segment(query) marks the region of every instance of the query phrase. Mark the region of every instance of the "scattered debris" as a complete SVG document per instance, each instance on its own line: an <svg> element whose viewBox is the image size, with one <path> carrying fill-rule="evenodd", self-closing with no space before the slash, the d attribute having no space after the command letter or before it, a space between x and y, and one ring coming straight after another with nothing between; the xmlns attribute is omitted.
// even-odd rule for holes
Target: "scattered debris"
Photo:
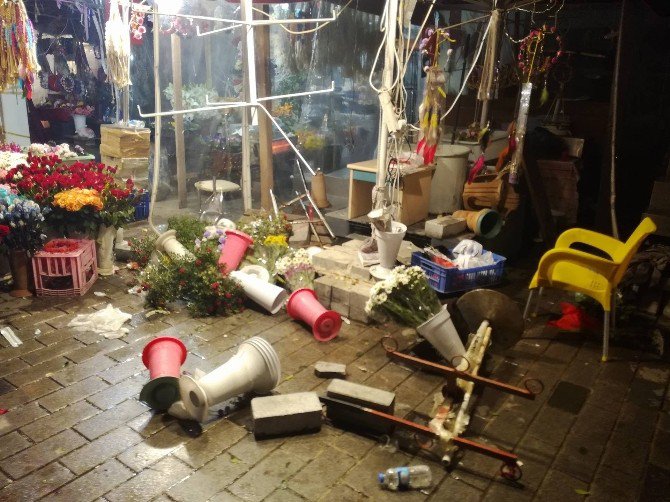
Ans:
<svg viewBox="0 0 670 502"><path fill-rule="evenodd" d="M417 466L399 467L391 468L384 472L378 474L378 480L382 487L392 491L406 490L411 489L421 489L429 487L432 482L432 474L430 468L426 465L415 465Z"/></svg>
<svg viewBox="0 0 670 502"><path fill-rule="evenodd" d="M15 348L23 344L21 340L14 332L10 327L4 327L0 329L0 332L8 342L11 346Z"/></svg>
<svg viewBox="0 0 670 502"><path fill-rule="evenodd" d="M43 332L39 329L35 329L34 334L36 336L40 336L42 333Z"/></svg>
<svg viewBox="0 0 670 502"><path fill-rule="evenodd" d="M108 297L107 293L99 291L95 291L94 294L95 296L100 297L105 297L109 298L109 295Z"/></svg>
<svg viewBox="0 0 670 502"><path fill-rule="evenodd" d="M318 361L315 365L315 376L322 378L346 378L346 365L339 363L328 362L322 361Z"/></svg>
<svg viewBox="0 0 670 502"><path fill-rule="evenodd" d="M8 413L8 410L6 409L0 409L0 415L4 415L4 414Z"/></svg>
<svg viewBox="0 0 670 502"><path fill-rule="evenodd" d="M120 338L129 332L128 328L123 328L122 325L131 319L133 315L122 312L119 308L114 308L112 304L108 304L104 309L91 314L82 314L78 315L69 322L68 326L79 332L92 332L100 334L109 339Z"/></svg>

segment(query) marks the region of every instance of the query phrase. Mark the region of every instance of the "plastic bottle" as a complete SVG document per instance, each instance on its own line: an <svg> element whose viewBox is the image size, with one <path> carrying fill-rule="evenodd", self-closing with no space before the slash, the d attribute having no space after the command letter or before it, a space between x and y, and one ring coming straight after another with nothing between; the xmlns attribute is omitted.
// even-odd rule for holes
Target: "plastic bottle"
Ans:
<svg viewBox="0 0 670 502"><path fill-rule="evenodd" d="M386 472L378 474L379 483L385 488L393 491L413 489L422 489L430 486L432 479L432 474L429 467L425 465L419 465L415 466L390 468Z"/></svg>

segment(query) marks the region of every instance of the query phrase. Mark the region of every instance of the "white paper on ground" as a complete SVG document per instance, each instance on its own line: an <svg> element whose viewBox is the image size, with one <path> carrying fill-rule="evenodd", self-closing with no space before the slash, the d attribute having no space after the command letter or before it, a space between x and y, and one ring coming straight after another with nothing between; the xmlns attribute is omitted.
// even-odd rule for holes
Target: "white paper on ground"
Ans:
<svg viewBox="0 0 670 502"><path fill-rule="evenodd" d="M23 343L10 327L4 327L0 329L0 332L12 347L16 348Z"/></svg>
<svg viewBox="0 0 670 502"><path fill-rule="evenodd" d="M68 327L72 327L79 332L92 332L100 334L108 338L119 338L127 334L129 330L122 325L132 318L132 314L124 313L119 308L114 308L112 304L108 304L104 309L91 314L79 314L68 323Z"/></svg>

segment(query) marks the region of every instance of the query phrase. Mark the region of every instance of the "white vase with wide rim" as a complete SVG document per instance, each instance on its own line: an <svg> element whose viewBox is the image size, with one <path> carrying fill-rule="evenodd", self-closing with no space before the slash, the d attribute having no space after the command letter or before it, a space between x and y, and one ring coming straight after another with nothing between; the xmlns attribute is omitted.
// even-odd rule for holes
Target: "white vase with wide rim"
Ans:
<svg viewBox="0 0 670 502"><path fill-rule="evenodd" d="M466 350L452 321L446 305L431 318L416 328L417 332L424 338L450 363L457 357L465 355Z"/></svg>
<svg viewBox="0 0 670 502"><path fill-rule="evenodd" d="M391 224L392 231L388 232L383 232L374 228L374 236L377 242L380 264L374 267L378 273L388 272L395 267L398 254L403 240L407 230L407 226L401 223L393 221Z"/></svg>
<svg viewBox="0 0 670 502"><path fill-rule="evenodd" d="M98 268L98 274L104 276L114 275L114 245L117 229L114 227L109 227L105 225L101 225L99 228L96 240L96 248Z"/></svg>

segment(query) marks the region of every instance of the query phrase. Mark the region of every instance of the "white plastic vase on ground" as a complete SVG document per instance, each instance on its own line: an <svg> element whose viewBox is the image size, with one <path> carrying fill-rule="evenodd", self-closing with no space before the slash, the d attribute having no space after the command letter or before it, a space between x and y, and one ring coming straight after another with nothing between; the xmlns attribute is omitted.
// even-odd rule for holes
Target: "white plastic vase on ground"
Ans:
<svg viewBox="0 0 670 502"><path fill-rule="evenodd" d="M280 380L281 372L279 357L270 343L259 337L254 337L247 340L240 345L238 351L230 360L198 379L183 374L180 380L180 396L189 415L202 422L206 421L208 408L232 397L253 391L257 393L268 393L277 386Z"/></svg>
<svg viewBox="0 0 670 502"><path fill-rule="evenodd" d="M245 293L250 299L272 314L276 314L286 302L289 296L288 292L284 289L280 287L263 280L258 277L239 271L232 271L230 276L240 282Z"/></svg>
<svg viewBox="0 0 670 502"><path fill-rule="evenodd" d="M176 239L176 230L168 230L159 236L156 242L155 247L157 251L168 254L172 258L178 259L181 258L193 258L193 255Z"/></svg>
<svg viewBox="0 0 670 502"><path fill-rule="evenodd" d="M465 348L452 321L446 305L437 313L437 314L416 328L417 332L431 344L447 361L451 363L453 359L459 356L464 356L465 352Z"/></svg>
<svg viewBox="0 0 670 502"><path fill-rule="evenodd" d="M395 266L398 253L407 230L406 225L394 221L391 225L392 230L389 232L384 232L374 229L374 235L377 241L380 263L381 267L388 270L393 269Z"/></svg>
<svg viewBox="0 0 670 502"><path fill-rule="evenodd" d="M75 132L78 132L82 130L86 129L87 125L86 122L87 116L84 115L74 114L73 115L75 130Z"/></svg>
<svg viewBox="0 0 670 502"><path fill-rule="evenodd" d="M99 228L96 243L96 249L98 268L98 274L104 276L114 275L114 242L117 230L113 227L109 227L105 225L101 225Z"/></svg>

